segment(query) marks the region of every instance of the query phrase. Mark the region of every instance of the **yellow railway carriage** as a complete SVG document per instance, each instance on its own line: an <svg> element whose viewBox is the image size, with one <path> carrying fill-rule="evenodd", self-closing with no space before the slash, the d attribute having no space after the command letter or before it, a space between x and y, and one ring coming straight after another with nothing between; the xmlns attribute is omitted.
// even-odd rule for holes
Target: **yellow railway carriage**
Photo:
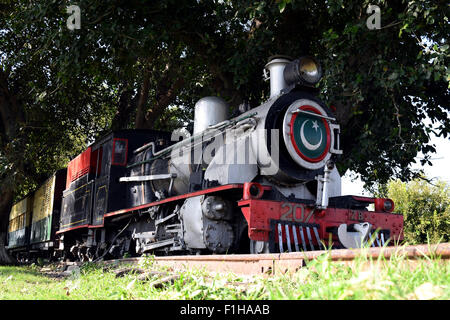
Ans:
<svg viewBox="0 0 450 320"><path fill-rule="evenodd" d="M34 193L33 213L32 217L30 239L31 250L41 249L48 250L54 246L54 236L59 223L62 191L65 185L66 170L64 169L57 172L43 183Z"/></svg>
<svg viewBox="0 0 450 320"><path fill-rule="evenodd" d="M30 242L31 244L50 240L50 235L52 220L52 214L54 202L54 197L53 197L55 186L55 176L52 176L39 187L34 194L33 213L31 225L31 231Z"/></svg>
<svg viewBox="0 0 450 320"><path fill-rule="evenodd" d="M13 205L11 209L9 218L8 237L8 249L20 248L29 245L29 238L30 226L33 204L33 195L31 194L20 201Z"/></svg>
<svg viewBox="0 0 450 320"><path fill-rule="evenodd" d="M51 258L54 252L55 238L57 228L59 224L62 194L66 181L66 169L61 169L54 174L49 178L34 192L30 194L22 200L14 204L11 210L9 218L8 241L8 251L14 256L18 258L26 258L47 257Z"/></svg>

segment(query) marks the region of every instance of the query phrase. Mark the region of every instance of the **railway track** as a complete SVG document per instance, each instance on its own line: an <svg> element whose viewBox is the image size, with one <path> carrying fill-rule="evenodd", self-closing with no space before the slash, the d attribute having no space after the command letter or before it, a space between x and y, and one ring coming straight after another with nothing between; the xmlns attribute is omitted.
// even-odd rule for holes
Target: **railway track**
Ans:
<svg viewBox="0 0 450 320"><path fill-rule="evenodd" d="M256 255L252 254L232 255L161 256L152 258L152 264L156 266L161 266L170 267L176 270L184 270L196 268L214 272L232 272L238 274L243 274L252 275L282 273L295 271L306 265L307 262L327 253L327 251L321 250L320 251L298 252L275 254L264 254ZM426 257L433 259L440 259L447 262L450 258L450 243L442 243L435 245L423 245L360 249L343 249L329 251L331 261L339 261L343 263L350 263L358 256L362 254L362 249L373 261L383 257L387 262L394 257L403 256L413 264L415 260ZM143 257L103 261L102 264L111 265L139 265L150 258Z"/></svg>

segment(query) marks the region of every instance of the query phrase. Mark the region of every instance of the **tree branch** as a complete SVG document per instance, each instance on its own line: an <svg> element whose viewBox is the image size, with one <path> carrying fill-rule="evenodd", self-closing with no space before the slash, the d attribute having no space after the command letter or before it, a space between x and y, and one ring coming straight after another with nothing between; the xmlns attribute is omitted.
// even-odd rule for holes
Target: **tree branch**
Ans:
<svg viewBox="0 0 450 320"><path fill-rule="evenodd" d="M180 89L184 86L185 82L184 78L178 78L169 88L164 94L159 94L160 97L157 102L155 106L148 111L145 118L145 128L152 128L157 120L161 115L166 108L173 102L177 95Z"/></svg>
<svg viewBox="0 0 450 320"><path fill-rule="evenodd" d="M146 67L144 71L143 83L142 83L138 101L137 106L135 125L135 128L143 128L145 125L145 120L146 108L148 97L150 82L150 72Z"/></svg>

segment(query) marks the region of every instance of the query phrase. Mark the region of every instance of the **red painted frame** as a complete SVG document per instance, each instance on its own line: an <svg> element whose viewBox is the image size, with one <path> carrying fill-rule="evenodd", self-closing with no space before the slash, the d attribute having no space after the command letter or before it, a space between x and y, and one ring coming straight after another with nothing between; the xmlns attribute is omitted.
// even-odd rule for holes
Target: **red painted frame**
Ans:
<svg viewBox="0 0 450 320"><path fill-rule="evenodd" d="M358 223L362 221L371 223L375 229L389 229L391 233L390 237L395 240L403 240L403 217L402 215L385 212L334 208L327 208L322 216L321 211L311 214L310 220L301 222L319 224L320 226L318 230L320 239L328 240L329 235L326 229L329 227L337 227L342 224L347 224ZM291 215L302 216L298 209L303 210L303 217L308 217L313 209L313 207L299 203L256 199L240 200L238 203L248 224L248 234L250 239L257 241L269 241L270 224L270 220L281 220L282 216L287 212L284 207L287 202L295 209ZM294 221L294 216L291 219L286 221ZM362 217L361 220L354 218Z"/></svg>
<svg viewBox="0 0 450 320"><path fill-rule="evenodd" d="M348 224L357 223L364 221L371 223L375 229L389 229L391 233L390 236L392 240L403 240L403 216L387 212L333 208L328 208L325 210L312 213L313 207L303 203L271 200L264 200L257 197L252 197L249 193L250 183L245 184L232 184L220 186L186 194L180 195L138 206L107 213L103 217L103 221L101 225L86 225L78 226L58 231L57 234L81 228L99 228L104 227L105 218L140 210L170 202L177 201L192 197L234 189L241 189L243 194L243 198L237 202L248 224L248 235L250 239L257 241L269 241L270 223L271 220L280 220L283 216L287 217L285 208L287 203L293 207L292 220L286 221L292 221L299 216L305 217L309 216L309 220L302 222L320 225L318 231L320 239L328 241L330 233L326 231L328 227L337 227L342 224ZM366 202L374 202L377 198L357 197L354 198ZM272 187L266 186L260 186L262 190L268 190ZM298 215L298 209L303 210L303 215ZM333 235L334 241L337 241L336 235Z"/></svg>
<svg viewBox="0 0 450 320"><path fill-rule="evenodd" d="M128 148L128 139L118 138L114 138L113 141L112 152L111 165L117 165L124 166L127 164ZM114 160L115 148L115 144L117 140L121 141L125 141L126 142L125 155L125 159L124 163L116 163Z"/></svg>
<svg viewBox="0 0 450 320"><path fill-rule="evenodd" d="M182 200L191 197L228 190L235 189L243 189L244 185L242 184L230 184L228 185L220 186L186 194L175 196L161 200L138 206L107 213L103 215L103 221L101 225L84 225L66 229L61 230L57 232L58 234L80 228L99 228L104 227L104 222L105 218L143 209L155 206L174 201Z"/></svg>

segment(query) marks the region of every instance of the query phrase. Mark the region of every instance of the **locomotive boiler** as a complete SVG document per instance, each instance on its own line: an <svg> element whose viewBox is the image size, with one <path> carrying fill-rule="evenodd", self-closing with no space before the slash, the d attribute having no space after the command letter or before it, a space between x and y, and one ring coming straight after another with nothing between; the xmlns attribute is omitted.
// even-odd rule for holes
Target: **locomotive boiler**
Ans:
<svg viewBox="0 0 450 320"><path fill-rule="evenodd" d="M403 216L393 213L394 203L388 199L341 195L341 178L335 164L342 152L340 148L340 127L332 110L319 99L314 88L322 74L320 64L313 57L302 57L295 60L282 56L274 56L264 68L265 77L270 80L270 98L258 107L249 109L243 104L239 116L229 118L230 107L220 97L204 97L196 103L193 133L183 128L170 133L151 130L125 130L113 132L92 144L87 150L69 163L67 170L66 189L63 194L59 229L55 240L58 244L55 254L74 259L86 260L144 254L256 253L313 250L326 247L339 248L359 247L365 243L382 246L389 240L402 240Z"/></svg>

